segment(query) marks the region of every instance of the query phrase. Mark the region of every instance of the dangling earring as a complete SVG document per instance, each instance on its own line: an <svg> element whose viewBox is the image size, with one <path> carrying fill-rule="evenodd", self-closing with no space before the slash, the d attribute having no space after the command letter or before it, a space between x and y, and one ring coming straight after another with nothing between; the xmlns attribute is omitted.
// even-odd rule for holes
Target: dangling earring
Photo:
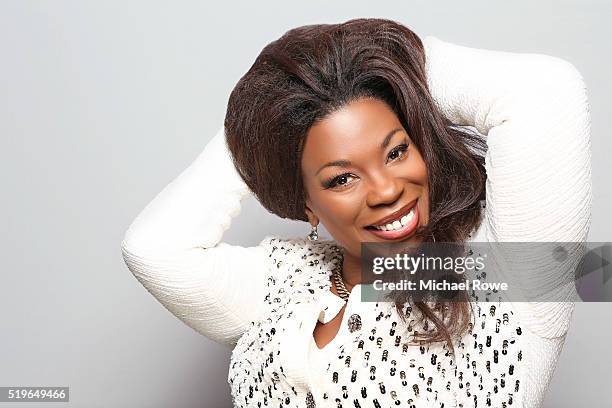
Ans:
<svg viewBox="0 0 612 408"><path fill-rule="evenodd" d="M313 241L318 240L318 236L317 225L310 227L312 228L311 232L307 235L308 240Z"/></svg>

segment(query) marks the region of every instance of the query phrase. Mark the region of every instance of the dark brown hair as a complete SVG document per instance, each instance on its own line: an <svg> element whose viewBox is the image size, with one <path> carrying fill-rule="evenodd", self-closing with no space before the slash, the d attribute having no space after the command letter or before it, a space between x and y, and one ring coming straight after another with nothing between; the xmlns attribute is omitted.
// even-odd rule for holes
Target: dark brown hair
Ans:
<svg viewBox="0 0 612 408"><path fill-rule="evenodd" d="M305 211L305 195L300 164L304 142L308 131L313 124L352 101L364 97L375 97L386 103L395 113L419 150L427 166L429 181L430 222L417 230L417 235L428 240L434 237L437 242L464 242L480 221L481 210L479 201L485 197L484 153L487 145L478 134L454 125L442 114L429 92L426 75L424 46L418 36L402 24L386 19L354 19L340 24L321 24L304 26L292 29L263 49L250 69L239 81L230 95L225 121L226 140L237 171L265 209L283 218L308 221ZM470 320L469 301L437 302L433 309L423 302L414 303L426 318L433 322L437 331L417 334L421 340L429 342L444 341L452 349L452 335L460 335L468 328ZM397 310L404 319L403 298L396 301ZM449 311L448 320L436 316L436 309Z"/></svg>

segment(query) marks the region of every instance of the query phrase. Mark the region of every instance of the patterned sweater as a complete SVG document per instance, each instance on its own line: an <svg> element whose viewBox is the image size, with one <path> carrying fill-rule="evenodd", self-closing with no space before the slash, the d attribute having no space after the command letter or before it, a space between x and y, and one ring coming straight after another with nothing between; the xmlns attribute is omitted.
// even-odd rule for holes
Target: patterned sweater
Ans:
<svg viewBox="0 0 612 408"><path fill-rule="evenodd" d="M129 270L164 307L200 334L233 348L228 376L233 402L236 407L487 407L540 407L562 348L573 311L573 302L474 302L471 330L455 344L456 358L452 358L444 344L406 345L412 331L432 330L425 324L417 324L418 311L407 306L408 325L400 321L391 303L360 302L361 284L353 287L337 337L321 351L313 347L313 331L317 321L328 322L343 304L330 290L330 275L340 256L335 241L312 241L268 235L257 246L245 247L225 243L222 236L241 209L240 201L252 194L234 169L221 128L195 160L146 206L129 227L122 242L122 253ZM470 239L482 242L578 242L586 240L591 218L590 116L583 78L571 64L555 57L474 49L428 37L424 39L429 90L444 114L458 126L472 126L487 138L487 192L482 221ZM569 289L562 299L575 299ZM539 278L541 272L534 268L533 275Z"/></svg>

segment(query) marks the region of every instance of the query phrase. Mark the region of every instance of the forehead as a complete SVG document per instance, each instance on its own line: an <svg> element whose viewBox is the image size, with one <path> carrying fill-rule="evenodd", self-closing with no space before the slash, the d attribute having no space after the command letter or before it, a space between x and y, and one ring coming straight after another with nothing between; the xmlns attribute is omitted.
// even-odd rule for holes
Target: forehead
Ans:
<svg viewBox="0 0 612 408"><path fill-rule="evenodd" d="M321 164L332 160L345 159L358 160L360 156L366 157L379 149L382 139L393 129L402 126L398 117L386 103L377 99L363 98L352 102L339 109L314 125L308 131L302 157L302 166L305 172L316 171Z"/></svg>

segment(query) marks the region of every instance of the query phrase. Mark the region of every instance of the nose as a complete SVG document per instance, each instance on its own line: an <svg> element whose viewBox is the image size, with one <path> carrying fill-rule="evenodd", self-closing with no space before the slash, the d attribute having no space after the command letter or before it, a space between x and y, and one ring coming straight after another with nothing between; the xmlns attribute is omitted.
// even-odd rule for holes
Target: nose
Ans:
<svg viewBox="0 0 612 408"><path fill-rule="evenodd" d="M379 173L372 177L369 183L369 188L366 199L366 203L371 207L374 207L385 204L391 204L397 201L403 193L403 184L401 179L383 173Z"/></svg>

